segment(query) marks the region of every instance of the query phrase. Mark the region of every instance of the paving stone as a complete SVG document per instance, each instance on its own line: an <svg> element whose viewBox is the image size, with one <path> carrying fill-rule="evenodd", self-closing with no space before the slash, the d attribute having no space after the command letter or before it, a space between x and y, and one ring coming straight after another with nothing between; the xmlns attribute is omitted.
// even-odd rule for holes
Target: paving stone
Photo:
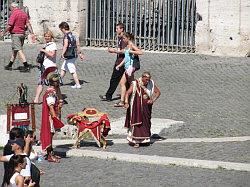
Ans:
<svg viewBox="0 0 250 187"><path fill-rule="evenodd" d="M162 135L168 138L217 137L230 136L250 136L250 104L250 58L236 58L220 57L191 54L145 53L141 58L141 70L136 73L137 78L145 70L151 71L154 80L161 90L162 94L158 101L154 104L152 117L169 119L185 122L182 127L169 131L165 131ZM44 161L40 166L46 170L46 174L42 179L42 186L228 186L249 186L250 182L249 172L242 172L218 170L210 170L195 168L170 167L144 164L126 163L114 161L72 157L63 159L61 164L52 164ZM77 61L78 74L83 86L79 91L71 89L72 78L68 73L64 80L66 85L61 88L66 97L68 104L64 106L62 115L64 123L67 115L81 110L86 107L95 107L99 110L108 113L111 119L116 119L124 116L126 112L124 109L117 109L112 106L117 100L110 102L100 101L98 96L105 93L108 87L115 57L104 50L98 50L87 48L83 50L86 55L86 61ZM165 156L170 156L192 158L202 158L231 161L249 162L249 142L239 143L190 143L186 144L168 143L161 145L154 144L149 147L141 148L136 151L125 144L120 146L112 145L109 149L115 151L122 150L126 152L135 152L139 154L146 154L155 153ZM37 82L38 69L33 68L30 73L21 73L17 70L5 71L3 66L8 63L11 47L10 43L0 42L0 59L1 65L0 70L1 86L0 97L0 113L5 115L6 111L5 105L8 100L12 101L18 98L13 96L18 85L22 82L29 85L29 100L33 99ZM25 51L29 63L35 64L35 59L41 45L25 45ZM37 133L39 136L41 106L36 106ZM61 45L59 45L58 58L61 51ZM59 67L63 63L58 59ZM21 64L15 63L15 69ZM92 145L84 149L93 149ZM0 178L4 170L0 169ZM118 88L114 96L119 92Z"/></svg>
<svg viewBox="0 0 250 187"><path fill-rule="evenodd" d="M175 186L195 186L199 187L208 186L233 187L245 187L249 186L250 180L250 173L248 172L229 171L221 169L214 170L195 168L191 168L171 166L166 166L132 163L120 162L113 160L102 160L90 158L81 158L74 157L62 159L61 163L57 164L49 163L44 161L38 165L41 168L46 168L46 174L41 178L42 180L41 186L49 186L47 187L60 186L64 187L71 186L77 187L88 186L108 187L111 186L119 186L123 187L128 186L139 186L143 187L154 186L164 187ZM0 177L2 177L3 166L1 164Z"/></svg>

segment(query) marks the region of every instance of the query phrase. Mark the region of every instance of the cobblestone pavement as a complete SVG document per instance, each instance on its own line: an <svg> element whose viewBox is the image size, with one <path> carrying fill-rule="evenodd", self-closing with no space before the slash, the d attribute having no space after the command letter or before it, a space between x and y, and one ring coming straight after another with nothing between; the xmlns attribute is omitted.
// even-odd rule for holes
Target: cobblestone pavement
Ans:
<svg viewBox="0 0 250 187"><path fill-rule="evenodd" d="M161 135L168 138L177 138L239 136L250 136L250 100L249 96L250 86L250 58L232 58L187 54L153 53L146 53L141 57L142 69L136 74L136 78L145 70L151 71L153 78L161 90L162 94L160 98L155 104L153 110L153 117L171 119L184 122L184 126L179 129L167 131ZM62 163L56 165L43 162L42 166L46 171L46 175L42 178L43 186L171 186L249 186L249 172L226 171L222 169L212 170L193 168L139 164L87 158L69 158L62 159ZM103 50L85 49L86 60L77 64L79 76L83 84L82 90L74 90L70 88L71 76L67 75L64 81L66 85L62 87L62 91L67 97L68 104L63 108L63 117L70 113L75 113L86 107L94 107L109 114L112 119L119 118L125 115L125 110L113 108L113 104L117 101L103 102L99 100L98 95L106 93L115 57ZM142 154L155 154L165 156L239 162L250 162L249 147L249 141L245 142L225 143L177 143L155 144L151 146L135 150L123 144L109 146L109 151ZM8 62L10 43L0 43L1 78L0 109L1 114L6 114L4 104L16 90L17 85L22 82L29 85L29 95L32 100L36 84L38 70L32 69L30 73L21 73L17 70L6 71L2 68ZM29 63L35 64L34 60L36 56L39 45L26 45L26 52ZM36 106L37 129L39 134L41 106ZM96 149L98 148L86 145L83 149Z"/></svg>
<svg viewBox="0 0 250 187"><path fill-rule="evenodd" d="M170 166L166 166L121 162L113 160L102 160L90 158L71 157L73 158L64 158L60 164L52 164L47 162L43 162L37 166L46 170L46 174L42 178L41 186L48 187L57 186L66 187L81 187L85 186L88 187L93 186L104 187L119 186L123 187L128 186L143 186L147 187L152 186L158 187L159 186L165 187L180 186L188 187L192 186L197 187L211 186L226 187L244 187L249 186L250 180L250 172L228 171L219 168L215 170L197 168L193 168ZM3 166L1 165L0 173L2 174Z"/></svg>
<svg viewBox="0 0 250 187"><path fill-rule="evenodd" d="M145 53L141 58L142 64L142 68L136 75L137 78L143 70L147 70L151 71L154 79L160 88L162 92L160 99L155 103L153 111L153 117L171 119L185 122L185 126L180 130L167 135L171 137L208 137L231 136L242 136L250 134L250 111L249 107L250 99L249 95L250 87L250 58L227 58L188 54L150 53ZM72 82L71 76L67 74L64 81L66 85L62 87L62 91L67 97L68 104L63 108L63 117L70 113L74 113L81 110L85 107L95 107L102 111L107 112L111 118L117 118L125 115L125 110L121 109L117 109L113 107L114 101L109 103L100 101L98 96L105 93L107 89L114 62L115 56L110 54L103 50L88 49L84 51L86 55L86 60L77 64L79 76L83 83L83 88L80 90L72 90L68 84ZM2 66L8 62L10 43L0 43L1 53L1 65L0 69L1 85L1 104L0 113L7 113L3 104L9 98L6 96L13 94L16 90L17 85L22 82L29 85L29 91L30 99L33 98L37 80L38 69L32 69L30 73L21 73L17 70L9 71L4 71ZM35 64L34 60L37 53L38 46L26 46L26 52L29 63ZM37 118L39 122L41 106L37 106ZM63 63L59 60L58 64ZM15 67L19 66L16 62Z"/></svg>

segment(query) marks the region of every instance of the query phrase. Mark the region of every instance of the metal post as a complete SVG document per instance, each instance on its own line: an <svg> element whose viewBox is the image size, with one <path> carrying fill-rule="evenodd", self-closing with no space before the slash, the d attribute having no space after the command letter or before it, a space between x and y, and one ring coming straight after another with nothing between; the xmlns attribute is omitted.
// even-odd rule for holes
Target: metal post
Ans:
<svg viewBox="0 0 250 187"><path fill-rule="evenodd" d="M174 44L175 30L175 0L173 0L172 3L172 17L171 32L171 52L173 52L173 51L174 47L173 49Z"/></svg>
<svg viewBox="0 0 250 187"><path fill-rule="evenodd" d="M159 0L158 3L158 25L157 32L158 30L157 35L157 48L159 52L162 48L161 41L162 36L161 33L162 28L161 30L161 27L162 23L160 17L161 19L161 13L163 8L161 0Z"/></svg>
<svg viewBox="0 0 250 187"><path fill-rule="evenodd" d="M167 0L167 43L166 41L167 45L167 51L169 51L170 37L171 32L170 31L171 27L170 29L170 5L171 5L169 0Z"/></svg>
<svg viewBox="0 0 250 187"><path fill-rule="evenodd" d="M142 44L141 39L142 41L142 0L139 0L139 36L137 37L139 41L139 45L141 49Z"/></svg>
<svg viewBox="0 0 250 187"><path fill-rule="evenodd" d="M144 0L144 25L143 29L144 27L143 41L143 46L144 50L146 50L146 46L147 42L146 39L147 31L146 33L147 29L147 9L148 11L147 6L147 0Z"/></svg>
<svg viewBox="0 0 250 187"><path fill-rule="evenodd" d="M126 27L125 25L127 31L128 29L128 7L129 1L125 1L126 3L126 11L125 15L126 19L125 18L126 21L125 23Z"/></svg>
<svg viewBox="0 0 250 187"><path fill-rule="evenodd" d="M166 37L165 28L165 4L166 6L165 0L163 0L162 5L162 40L161 43L163 52L165 49L165 35Z"/></svg>
<svg viewBox="0 0 250 187"><path fill-rule="evenodd" d="M110 34L110 1L108 0L108 6L107 4L108 12L108 18L107 16L108 20L108 27L107 25L108 29L108 34L107 38L108 42L108 46L109 48L111 44L110 41L110 37L111 39Z"/></svg>
<svg viewBox="0 0 250 187"><path fill-rule="evenodd" d="M97 44L97 39L96 41L97 37L97 5L96 0L94 4L95 4L95 22L94 31L95 35L94 42L94 46L98 45Z"/></svg>
<svg viewBox="0 0 250 187"><path fill-rule="evenodd" d="M132 31L133 21L133 0L130 0L130 30L129 28L130 32L131 34L133 30Z"/></svg>
<svg viewBox="0 0 250 187"><path fill-rule="evenodd" d="M176 6L177 12L176 11L177 15L176 20L177 18L176 25L177 23L176 30L176 43L177 53L179 50L179 28L180 30L179 25L179 23L180 19L179 21L180 13L180 7L179 2L181 1L177 0L177 2Z"/></svg>
<svg viewBox="0 0 250 187"><path fill-rule="evenodd" d="M138 30L137 26L138 27L137 23L138 15L138 0L135 0L134 3L134 29L135 43L137 43L137 28Z"/></svg>
<svg viewBox="0 0 250 187"><path fill-rule="evenodd" d="M153 19L152 23L153 27L153 33L151 41L152 41L152 46L153 44L152 49L155 50L155 40L156 26L156 8L155 3L156 5L155 1L152 2L153 4L152 10L153 14Z"/></svg>
<svg viewBox="0 0 250 187"><path fill-rule="evenodd" d="M148 50L151 50L151 18L152 20L151 15L151 1L149 1L148 8Z"/></svg>
<svg viewBox="0 0 250 187"><path fill-rule="evenodd" d="M185 3L184 5L184 0L181 0L182 11L181 15L181 19L182 23L181 24L181 40L180 44L183 51L184 39L184 20L185 22L184 17L185 11L184 13L185 8L184 10Z"/></svg>
<svg viewBox="0 0 250 187"><path fill-rule="evenodd" d="M106 41L106 1L104 1L103 4L103 41L102 46L103 48L106 44L105 45Z"/></svg>
<svg viewBox="0 0 250 187"><path fill-rule="evenodd" d="M188 50L189 42L189 0L187 0L186 5L186 43L185 41L186 51L185 52L189 51Z"/></svg>
<svg viewBox="0 0 250 187"><path fill-rule="evenodd" d="M194 36L195 22L194 24L195 20L195 0L192 0L191 16L192 21L191 22L191 52L194 52L194 48L195 44Z"/></svg>
<svg viewBox="0 0 250 187"><path fill-rule="evenodd" d="M114 4L114 0L112 2L112 12L113 10L112 14L113 12L112 26L112 32L115 33L114 32L115 28L114 30L115 24L115 17L114 19L115 16L114 11L115 5ZM115 45L115 35L114 33L113 35L113 40L112 44L113 42L112 47L116 46Z"/></svg>

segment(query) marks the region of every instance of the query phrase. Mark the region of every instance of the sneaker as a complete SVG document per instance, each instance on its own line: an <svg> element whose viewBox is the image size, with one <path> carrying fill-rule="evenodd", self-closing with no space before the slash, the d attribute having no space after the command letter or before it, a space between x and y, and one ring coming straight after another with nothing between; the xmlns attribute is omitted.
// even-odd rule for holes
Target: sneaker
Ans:
<svg viewBox="0 0 250 187"><path fill-rule="evenodd" d="M8 65L7 65L3 67L5 68L3 69L7 70L12 71L12 67Z"/></svg>
<svg viewBox="0 0 250 187"><path fill-rule="evenodd" d="M81 89L81 85L76 85L76 83L73 87L72 85L71 88L76 89Z"/></svg>
<svg viewBox="0 0 250 187"><path fill-rule="evenodd" d="M106 100L107 100L106 96L104 95L99 95L100 99L105 101Z"/></svg>

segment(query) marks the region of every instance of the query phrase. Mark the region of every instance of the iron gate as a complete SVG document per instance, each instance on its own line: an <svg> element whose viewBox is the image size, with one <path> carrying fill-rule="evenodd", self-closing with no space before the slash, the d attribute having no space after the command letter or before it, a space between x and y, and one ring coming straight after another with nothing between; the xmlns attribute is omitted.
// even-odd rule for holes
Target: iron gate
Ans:
<svg viewBox="0 0 250 187"><path fill-rule="evenodd" d="M8 21L10 14L11 13L9 9L10 5L10 3L15 2L17 2L22 9L23 7L23 0L0 0L0 30L4 30L6 27L8 23ZM7 38L9 38L9 35L4 36Z"/></svg>
<svg viewBox="0 0 250 187"><path fill-rule="evenodd" d="M195 46L196 0L88 0L88 4L86 20L86 36L85 40L87 46L105 47L112 46L114 47L116 42L115 27L116 23L121 22L125 24L126 32L134 33L137 45L146 50L181 52L195 52Z"/></svg>

